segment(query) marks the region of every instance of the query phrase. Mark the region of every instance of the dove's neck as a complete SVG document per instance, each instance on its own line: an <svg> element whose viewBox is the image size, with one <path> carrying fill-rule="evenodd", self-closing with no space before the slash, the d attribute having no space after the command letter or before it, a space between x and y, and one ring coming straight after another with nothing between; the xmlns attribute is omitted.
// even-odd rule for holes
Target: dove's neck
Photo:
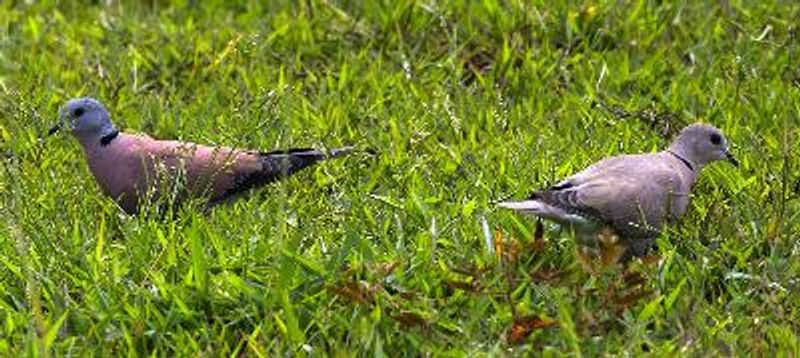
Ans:
<svg viewBox="0 0 800 358"><path fill-rule="evenodd" d="M684 164L693 172L697 173L702 169L705 164L701 161L698 161L692 151L685 149L690 146L684 145L679 141L677 141L670 146L666 151L667 152L678 159Z"/></svg>
<svg viewBox="0 0 800 358"><path fill-rule="evenodd" d="M112 123L106 123L99 131L86 135L78 136L78 140L79 140L85 149L93 148L104 147L113 142L118 136L120 132Z"/></svg>
<svg viewBox="0 0 800 358"><path fill-rule="evenodd" d="M119 133L117 129L112 127L113 130L110 131L104 135L100 137L100 144L101 146L105 146L112 142L112 141L118 137Z"/></svg>
<svg viewBox="0 0 800 358"><path fill-rule="evenodd" d="M687 159L679 154L676 153L671 150L667 150L667 154L668 153L683 163L689 170L693 172L694 170L694 165Z"/></svg>

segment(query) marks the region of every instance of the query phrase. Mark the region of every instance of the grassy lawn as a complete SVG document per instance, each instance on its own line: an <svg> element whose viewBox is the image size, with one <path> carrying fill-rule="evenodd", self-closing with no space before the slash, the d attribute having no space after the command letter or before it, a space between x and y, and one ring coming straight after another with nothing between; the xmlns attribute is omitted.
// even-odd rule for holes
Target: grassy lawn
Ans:
<svg viewBox="0 0 800 358"><path fill-rule="evenodd" d="M243 1L235 5L225 1L4 1L0 10L0 355L207 355L211 356L356 355L611 354L706 355L800 353L800 128L800 3L789 1L580 1L418 1ZM658 237L658 254L624 268L579 256L570 233L494 207L498 200L523 197L609 154L659 150L684 124L710 121L725 131L742 166L719 163L704 169L686 216ZM79 144L67 134L40 140L66 99L86 94L105 103L118 126L159 137L266 150L295 146L333 147L351 145L371 150L321 165L205 214L189 203L165 214L154 209L129 217L101 194L87 167Z"/></svg>

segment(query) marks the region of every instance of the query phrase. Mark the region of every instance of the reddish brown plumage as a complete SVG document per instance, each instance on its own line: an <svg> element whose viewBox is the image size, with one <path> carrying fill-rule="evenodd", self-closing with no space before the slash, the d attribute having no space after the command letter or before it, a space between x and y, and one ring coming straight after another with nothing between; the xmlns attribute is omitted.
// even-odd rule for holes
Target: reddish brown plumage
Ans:
<svg viewBox="0 0 800 358"><path fill-rule="evenodd" d="M268 183L307 167L328 156L317 150L297 150L285 152L260 153L224 147L213 147L178 141L161 141L146 136L121 133L105 146L96 140L79 139L84 147L89 167L103 192L115 200L123 210L129 213L136 213L147 197L158 198L178 185L176 200L180 201L188 196L207 198L211 204L222 201L254 187Z"/></svg>

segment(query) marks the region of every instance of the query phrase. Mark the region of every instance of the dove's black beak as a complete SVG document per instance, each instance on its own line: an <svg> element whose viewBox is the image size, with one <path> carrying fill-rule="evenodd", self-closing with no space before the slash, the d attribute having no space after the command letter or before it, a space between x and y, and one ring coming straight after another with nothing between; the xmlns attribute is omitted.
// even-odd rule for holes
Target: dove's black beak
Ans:
<svg viewBox="0 0 800 358"><path fill-rule="evenodd" d="M63 128L67 121L64 114L63 110L60 110L59 116L56 123L48 130L48 136L52 136L58 132Z"/></svg>
<svg viewBox="0 0 800 358"><path fill-rule="evenodd" d="M733 155L728 151L726 151L725 154L728 161L729 162L734 166L737 167L739 166L739 163Z"/></svg>
<svg viewBox="0 0 800 358"><path fill-rule="evenodd" d="M63 121L59 121L52 127L48 130L48 136L50 136L58 132L63 126Z"/></svg>

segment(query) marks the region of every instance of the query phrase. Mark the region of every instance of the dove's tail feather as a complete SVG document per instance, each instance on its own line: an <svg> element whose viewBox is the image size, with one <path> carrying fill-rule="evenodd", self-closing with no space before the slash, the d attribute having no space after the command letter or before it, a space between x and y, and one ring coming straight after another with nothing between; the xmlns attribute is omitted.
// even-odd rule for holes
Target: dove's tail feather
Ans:
<svg viewBox="0 0 800 358"><path fill-rule="evenodd" d="M521 213L535 216L554 221L558 223L580 227L595 226L592 222L585 217L578 214L572 213L558 207L548 204L536 199L531 199L522 201L510 201L497 203L499 207L510 209Z"/></svg>
<svg viewBox="0 0 800 358"><path fill-rule="evenodd" d="M263 169L261 175L267 182L291 175L301 170L314 165L318 162L323 160L340 157L351 153L355 148L348 146L325 151L309 148L299 148L286 150L282 150L260 153Z"/></svg>
<svg viewBox="0 0 800 358"><path fill-rule="evenodd" d="M510 201L498 203L498 206L504 208L513 210L525 214L532 215L548 219L562 221L559 219L567 214L565 211L537 200L526 200L522 201Z"/></svg>
<svg viewBox="0 0 800 358"><path fill-rule="evenodd" d="M328 154L327 158L335 158L350 154L356 150L353 146L347 146L343 147L332 149L328 152Z"/></svg>

